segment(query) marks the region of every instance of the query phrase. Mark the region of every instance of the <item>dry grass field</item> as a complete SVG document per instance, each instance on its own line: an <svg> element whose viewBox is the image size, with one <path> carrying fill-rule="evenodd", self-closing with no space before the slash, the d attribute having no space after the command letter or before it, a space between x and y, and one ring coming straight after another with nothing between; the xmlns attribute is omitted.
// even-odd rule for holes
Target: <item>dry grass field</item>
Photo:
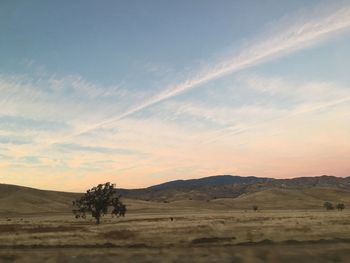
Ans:
<svg viewBox="0 0 350 263"><path fill-rule="evenodd" d="M96 225L92 218L82 219L75 219L71 211L71 202L81 194L38 190L30 188L6 185L0 185L0 262L350 262L350 191L338 188L319 188L286 189L282 188L269 189L242 195L236 198L220 198L197 200L193 198L172 200L166 202L129 199L123 199L128 211L125 217L118 218L108 215L103 217L100 225ZM322 206L325 200L333 203L342 202L347 208L343 211L325 211ZM257 212L252 211L252 204L260 207Z"/></svg>
<svg viewBox="0 0 350 263"><path fill-rule="evenodd" d="M307 210L271 210L263 209L257 212L235 209L222 209L222 204L226 200L214 200L218 204L206 209L206 202L189 203L185 205L180 202L167 204L152 202L125 200L129 207L129 211L125 218L112 218L106 215L102 220L101 225L95 225L92 219L75 219L71 214L53 213L41 213L9 216L2 215L0 221L0 262L7 262L297 262L350 262L350 210L339 211ZM227 201L229 206L232 200Z"/></svg>

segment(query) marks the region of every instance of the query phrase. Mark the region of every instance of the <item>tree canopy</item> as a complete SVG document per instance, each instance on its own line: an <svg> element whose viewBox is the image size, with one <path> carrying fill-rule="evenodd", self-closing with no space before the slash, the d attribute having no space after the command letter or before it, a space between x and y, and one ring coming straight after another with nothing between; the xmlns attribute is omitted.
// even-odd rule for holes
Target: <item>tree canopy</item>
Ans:
<svg viewBox="0 0 350 263"><path fill-rule="evenodd" d="M104 184L101 184L86 191L86 193L79 199L73 201L73 206L77 207L73 211L74 215L75 213L76 218L86 218L86 213L91 213L92 217L96 218L96 224L100 224L100 217L108 213L109 208L112 208L111 214L118 216L125 216L126 211L126 207L120 200L120 195L118 196L116 192L115 185L108 182Z"/></svg>

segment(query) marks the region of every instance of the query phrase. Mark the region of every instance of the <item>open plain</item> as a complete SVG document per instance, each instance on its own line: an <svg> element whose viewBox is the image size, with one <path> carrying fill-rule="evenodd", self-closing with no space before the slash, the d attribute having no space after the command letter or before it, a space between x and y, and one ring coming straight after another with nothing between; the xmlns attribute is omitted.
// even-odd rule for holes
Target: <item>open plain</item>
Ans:
<svg viewBox="0 0 350 263"><path fill-rule="evenodd" d="M245 209L233 209L231 199L218 199L211 201L189 201L164 203L136 200L124 200L130 209L125 217L113 218L109 215L104 217L100 225L96 225L90 216L86 220L76 219L69 213L43 213L2 215L0 223L0 261L5 262L194 262L350 262L350 213L347 209L343 211L316 209L262 209L255 212L249 207Z"/></svg>

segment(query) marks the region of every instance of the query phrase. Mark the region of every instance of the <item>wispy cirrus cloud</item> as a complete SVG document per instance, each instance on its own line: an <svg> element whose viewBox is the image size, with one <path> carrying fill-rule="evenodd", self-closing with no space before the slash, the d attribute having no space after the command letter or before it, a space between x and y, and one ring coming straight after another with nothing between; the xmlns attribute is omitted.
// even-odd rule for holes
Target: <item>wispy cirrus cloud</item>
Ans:
<svg viewBox="0 0 350 263"><path fill-rule="evenodd" d="M23 145L30 144L33 142L29 138L21 136L0 136L0 144L18 145Z"/></svg>
<svg viewBox="0 0 350 263"><path fill-rule="evenodd" d="M279 26L273 26L264 32L258 37L250 40L251 44L247 45L240 51L218 63L208 65L208 70L202 72L194 73L192 77L178 84L172 85L160 92L155 96L138 104L123 113L111 118L107 118L103 120L76 132L62 139L65 140L81 134L118 121L144 109L209 82L235 72L263 63L279 56L285 55L300 49L316 44L325 40L335 33L350 29L350 6L342 6L334 7L327 6L323 8L315 10L309 10L301 14L281 19L282 20L273 22Z"/></svg>
<svg viewBox="0 0 350 263"><path fill-rule="evenodd" d="M140 99L136 96L133 96L123 88L116 86L107 87L86 81L79 76L75 76L71 75L63 77L59 77L54 75L45 75L38 77L27 75L11 74L13 75L0 74L0 103L1 107L0 112L0 132L17 133L24 135L44 135L37 138L44 145L47 141L51 141L57 138L61 138L72 133L76 130L80 130L88 123L96 122L120 111L135 99Z"/></svg>
<svg viewBox="0 0 350 263"><path fill-rule="evenodd" d="M299 124L304 125L303 133L308 140L312 137L316 138L314 147L307 147L312 157L325 152L334 153L333 145L342 145L349 126L344 122L347 109L344 105L350 98L347 90L330 82L312 81L308 83L295 81L283 76L267 76L255 74L234 74L235 81L229 93L224 88L229 75L322 42L350 28L350 7L339 6L309 11L272 21L257 37L248 38L245 44L225 55L203 62L201 69L195 68L185 72L186 76L155 64L148 64L144 76L133 76L133 80L122 85L106 86L77 75L58 76L39 69L36 74L20 75L0 75L0 146L5 147L0 152L1 166L6 168L11 180L24 171L21 167L32 168L32 182L39 181L35 176L45 177L51 173L54 182L64 174L67 186L71 175L78 177L90 173L90 183L105 178L113 178L118 172L124 174L118 179L133 187L137 181L144 186L160 181L161 175L169 175L169 179L209 175L217 173L235 173L271 176L279 174L281 168L270 173L269 166L274 166L276 157L286 157L291 152L296 156L302 148L304 139L293 134L299 132ZM336 129L327 133L340 139L336 142L325 139L322 130L337 119ZM180 100L170 99L199 87L196 91ZM272 146L275 155L269 157L264 149ZM324 119L317 112L328 109ZM342 149L347 153L350 148L345 145ZM313 126L304 124L309 121L313 121ZM28 61L28 67L32 67L34 62ZM347 155L339 152L338 157ZM225 98L215 101L220 96ZM302 153L301 157L309 157Z"/></svg>
<svg viewBox="0 0 350 263"><path fill-rule="evenodd" d="M8 115L0 115L0 131L8 131L15 132L17 131L22 133L25 131L31 130L42 131L48 131L53 130L55 131L65 129L69 129L69 127L66 123L44 120L38 120L31 118L27 118Z"/></svg>
<svg viewBox="0 0 350 263"><path fill-rule="evenodd" d="M80 144L76 144L73 143L69 144L59 144L55 145L55 147L61 150L66 151L73 152L71 151L84 152L91 152L104 154L125 155L142 155L142 153L128 149L115 148L98 146L89 146Z"/></svg>
<svg viewBox="0 0 350 263"><path fill-rule="evenodd" d="M262 32L260 36L250 39L242 49L218 62L207 62L207 70L197 72L193 69L192 77L180 83L172 85L154 95L140 94L142 95L129 94L126 89L118 87L103 87L86 81L79 76L72 75L61 78L54 76L44 76L33 82L29 80L24 76L0 76L0 90L4 95L0 100L3 107L3 114L21 116L28 112L46 118L55 119L73 127L70 132L55 135L47 139L43 145L51 145L67 141L75 137L118 121L168 99L222 77L270 60L275 58L323 41L335 33L350 28L350 7L344 6L339 6L325 11L328 7L305 14L298 14L275 21L268 29ZM92 102L94 106L93 113L90 109Z"/></svg>
<svg viewBox="0 0 350 263"><path fill-rule="evenodd" d="M250 105L248 108L242 107L237 112L239 122L233 125L229 125L221 130L215 131L209 139L202 143L211 143L229 136L259 129L264 126L299 116L299 115L310 114L340 105L350 101L350 92L348 88L329 82L304 82L294 81L280 77L275 77L252 74L244 74L237 77L238 81L246 88L258 93L267 93L271 96L275 97L272 102L262 100L257 106ZM289 105L288 109L285 107L281 108L280 105L273 105L280 102L278 101L283 99L285 103ZM255 108L255 116L251 115L248 117L246 110L248 109L248 114L251 108ZM226 123L231 122L228 118Z"/></svg>

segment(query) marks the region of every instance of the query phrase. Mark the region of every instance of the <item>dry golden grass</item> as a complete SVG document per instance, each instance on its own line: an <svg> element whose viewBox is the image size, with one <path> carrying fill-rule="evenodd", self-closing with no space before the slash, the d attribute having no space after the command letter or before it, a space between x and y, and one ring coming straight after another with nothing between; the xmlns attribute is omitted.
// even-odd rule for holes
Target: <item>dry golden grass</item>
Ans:
<svg viewBox="0 0 350 263"><path fill-rule="evenodd" d="M341 202L350 206L350 190L336 188L314 187L312 188L297 188L293 189L289 188L277 188L264 190L257 192L244 194L236 198L208 199L199 199L191 198L191 194L187 193L188 198L184 199L180 198L176 200L167 200L167 203L136 200L125 200L129 208L134 211L145 212L158 210L163 212L190 210L194 209L199 210L208 209L212 210L243 209L251 209L252 205L257 205L261 208L266 209L319 209L326 200L335 203ZM66 213L72 209L72 201L82 194L50 191L44 191L30 188L0 184L0 214L5 216L10 215L21 214Z"/></svg>
<svg viewBox="0 0 350 263"><path fill-rule="evenodd" d="M101 225L95 225L93 218L77 219L69 212L71 208L70 203L76 194L49 192L43 193L34 189L16 189L0 194L0 262L161 262L320 262L350 262L350 210L338 211L324 211L322 205L324 200L344 203L348 208L350 204L350 195L348 191L329 188L295 189L271 189L234 198L206 200L179 200L166 203L125 199L128 210L126 217L122 218L103 217ZM259 212L252 211L252 205L258 205ZM21 197L24 193L25 203ZM41 204L42 198L47 201Z"/></svg>
<svg viewBox="0 0 350 263"><path fill-rule="evenodd" d="M112 218L108 216L104 217L101 225L95 225L92 219L74 219L72 215L42 215L22 217L13 217L10 222L4 217L0 223L0 261L41 262L99 262L103 259L107 262L114 262L118 259L123 262L266 262L293 262L297 260L301 262L349 262L350 258L350 211L327 211L269 210L256 212L240 210L223 211L213 210L203 210L194 213L186 210L163 213L161 208L147 212L132 211L124 218Z"/></svg>

